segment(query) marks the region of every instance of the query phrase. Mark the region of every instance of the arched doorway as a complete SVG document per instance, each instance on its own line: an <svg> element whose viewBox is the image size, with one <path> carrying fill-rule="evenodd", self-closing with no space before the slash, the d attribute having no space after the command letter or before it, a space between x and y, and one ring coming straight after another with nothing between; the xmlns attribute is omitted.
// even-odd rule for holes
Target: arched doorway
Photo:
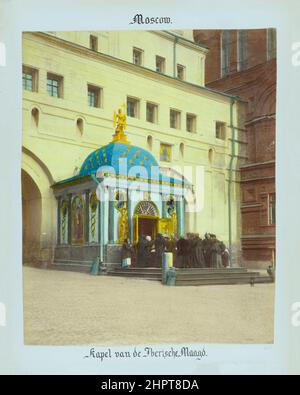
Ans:
<svg viewBox="0 0 300 395"><path fill-rule="evenodd" d="M23 212L23 237L24 245L23 250L24 254L23 261L29 264L37 264L44 267L53 262L54 256L54 248L57 237L56 233L57 219L57 203L51 187L54 183L53 178L47 166L36 154L22 146L22 190Z"/></svg>
<svg viewBox="0 0 300 395"><path fill-rule="evenodd" d="M159 212L156 206L153 202L147 201L142 201L137 204L134 214L135 226L135 241L136 243L141 235L149 236L153 239L155 238L158 231Z"/></svg>
<svg viewBox="0 0 300 395"><path fill-rule="evenodd" d="M40 190L29 174L22 170L22 191L23 225L23 264L33 265L39 263L40 256L41 230L42 203Z"/></svg>

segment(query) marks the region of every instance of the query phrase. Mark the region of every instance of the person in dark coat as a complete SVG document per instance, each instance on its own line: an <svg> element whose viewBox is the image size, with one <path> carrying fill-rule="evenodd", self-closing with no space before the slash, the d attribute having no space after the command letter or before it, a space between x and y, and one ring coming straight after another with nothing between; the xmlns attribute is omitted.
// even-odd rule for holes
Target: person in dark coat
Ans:
<svg viewBox="0 0 300 395"><path fill-rule="evenodd" d="M177 244L178 240L174 234L172 234L168 240L167 238L167 247L166 247L168 252L172 252L174 257L173 260L175 260L175 256L177 253Z"/></svg>
<svg viewBox="0 0 300 395"><path fill-rule="evenodd" d="M146 239L147 238L143 235L141 235L137 244L137 263L139 266L143 266L147 265L149 259L149 255L148 242Z"/></svg>
<svg viewBox="0 0 300 395"><path fill-rule="evenodd" d="M229 266L229 251L226 247L226 246L222 241L220 245L221 251L221 255L223 268L224 266L225 268Z"/></svg>
<svg viewBox="0 0 300 395"><path fill-rule="evenodd" d="M213 268L218 268L218 260L219 244L217 239L215 238L217 237L212 237L210 240L210 267Z"/></svg>
<svg viewBox="0 0 300 395"><path fill-rule="evenodd" d="M202 240L198 235L195 239L195 254L196 260L195 258L196 267L204 268L205 266L205 261L203 247L203 242Z"/></svg>
<svg viewBox="0 0 300 395"><path fill-rule="evenodd" d="M219 268L223 268L222 257L223 248L222 244L223 244L221 241L217 240L217 267Z"/></svg>
<svg viewBox="0 0 300 395"><path fill-rule="evenodd" d="M143 249L142 247L143 241L143 237L144 236L140 235L137 243L137 265L140 265L142 260L142 253Z"/></svg>
<svg viewBox="0 0 300 395"><path fill-rule="evenodd" d="M131 262L133 254L133 247L130 243L129 239L126 239L122 245L121 256L122 263L121 264L122 267L126 267L131 265ZM128 262L129 258L131 260Z"/></svg>
<svg viewBox="0 0 300 395"><path fill-rule="evenodd" d="M163 236L159 233L158 233L154 242L155 250L155 260L156 266L161 267L162 267L162 260L163 254L166 249L167 245L167 242Z"/></svg>
<svg viewBox="0 0 300 395"><path fill-rule="evenodd" d="M191 233L188 233L187 236L187 242L186 247L187 249L185 253L185 263L186 263L185 267L190 268L194 267L196 262L195 247L195 235Z"/></svg>
<svg viewBox="0 0 300 395"><path fill-rule="evenodd" d="M153 249L154 244L154 240L152 240L150 236L146 236L145 239L145 261L146 265L147 265L153 266L153 261L155 260L155 256L152 251Z"/></svg>
<svg viewBox="0 0 300 395"><path fill-rule="evenodd" d="M210 237L208 233L206 233L205 236L204 240L202 242L202 248L204 257L205 267L210 267L211 254L210 251Z"/></svg>
<svg viewBox="0 0 300 395"><path fill-rule="evenodd" d="M189 257L188 264L189 262L189 267L196 267L198 266L197 251L197 235L193 234L191 234L189 240Z"/></svg>
<svg viewBox="0 0 300 395"><path fill-rule="evenodd" d="M122 259L131 258L132 258L133 250L133 248L131 244L130 243L129 239L126 239L123 244L122 246L121 257Z"/></svg>
<svg viewBox="0 0 300 395"><path fill-rule="evenodd" d="M152 259L151 253L151 249L153 246L153 241L149 238L151 240L148 240L148 236L141 235L139 239L137 247L137 264L140 266L146 266L150 264L151 264Z"/></svg>
<svg viewBox="0 0 300 395"><path fill-rule="evenodd" d="M181 265L184 269L185 268L189 267L190 259L190 253L189 248L190 250L190 245L189 240L185 238L181 238L178 243L178 250L180 251L181 259Z"/></svg>
<svg viewBox="0 0 300 395"><path fill-rule="evenodd" d="M181 236L177 242L177 256L176 265L179 267L183 267L184 265L184 253L186 249L185 244L186 244L186 240L182 237Z"/></svg>

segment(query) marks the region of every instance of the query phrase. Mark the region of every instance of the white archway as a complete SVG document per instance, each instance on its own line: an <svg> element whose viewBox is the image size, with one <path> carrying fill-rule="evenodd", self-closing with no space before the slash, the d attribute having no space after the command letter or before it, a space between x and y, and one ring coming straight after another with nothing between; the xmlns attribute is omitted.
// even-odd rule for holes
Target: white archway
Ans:
<svg viewBox="0 0 300 395"><path fill-rule="evenodd" d="M32 152L24 148L22 155L22 192L23 214L23 262L27 264L33 264L50 263L53 259L53 252L56 239L56 201L51 188L53 181L52 177L48 169L40 159L35 156Z"/></svg>
<svg viewBox="0 0 300 395"><path fill-rule="evenodd" d="M23 264L37 264L39 260L41 245L41 229L42 207L42 199L40 191L38 187L31 177L26 171L22 170L22 208L23 230Z"/></svg>

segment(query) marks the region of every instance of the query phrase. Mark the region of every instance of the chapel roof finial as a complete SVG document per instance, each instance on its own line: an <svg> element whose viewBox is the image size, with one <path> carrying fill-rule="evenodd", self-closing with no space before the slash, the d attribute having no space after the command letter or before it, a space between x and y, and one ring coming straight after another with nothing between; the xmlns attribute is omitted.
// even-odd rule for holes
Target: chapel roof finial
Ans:
<svg viewBox="0 0 300 395"><path fill-rule="evenodd" d="M117 142L122 143L129 144L129 142L125 133L126 125L127 127L126 120L126 106L124 103L122 106L124 109L123 113L121 107L119 107L118 112L114 111L113 121L114 123L115 133L113 136L113 141L111 142Z"/></svg>

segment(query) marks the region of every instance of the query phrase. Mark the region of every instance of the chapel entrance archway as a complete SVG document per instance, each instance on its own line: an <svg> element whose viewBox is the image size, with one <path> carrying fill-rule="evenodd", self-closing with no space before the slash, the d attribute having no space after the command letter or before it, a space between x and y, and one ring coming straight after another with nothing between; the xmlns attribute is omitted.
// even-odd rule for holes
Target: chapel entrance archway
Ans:
<svg viewBox="0 0 300 395"><path fill-rule="evenodd" d="M153 202L147 201L142 201L137 204L134 214L135 230L135 242L138 242L139 237L143 235L144 236L150 236L152 240L155 238L158 232L159 212L156 206Z"/></svg>
<svg viewBox="0 0 300 395"><path fill-rule="evenodd" d="M158 224L158 220L157 218L145 217L140 216L139 218L138 216L138 237L142 236L142 235L146 236L150 236L152 240L155 239L157 232Z"/></svg>

